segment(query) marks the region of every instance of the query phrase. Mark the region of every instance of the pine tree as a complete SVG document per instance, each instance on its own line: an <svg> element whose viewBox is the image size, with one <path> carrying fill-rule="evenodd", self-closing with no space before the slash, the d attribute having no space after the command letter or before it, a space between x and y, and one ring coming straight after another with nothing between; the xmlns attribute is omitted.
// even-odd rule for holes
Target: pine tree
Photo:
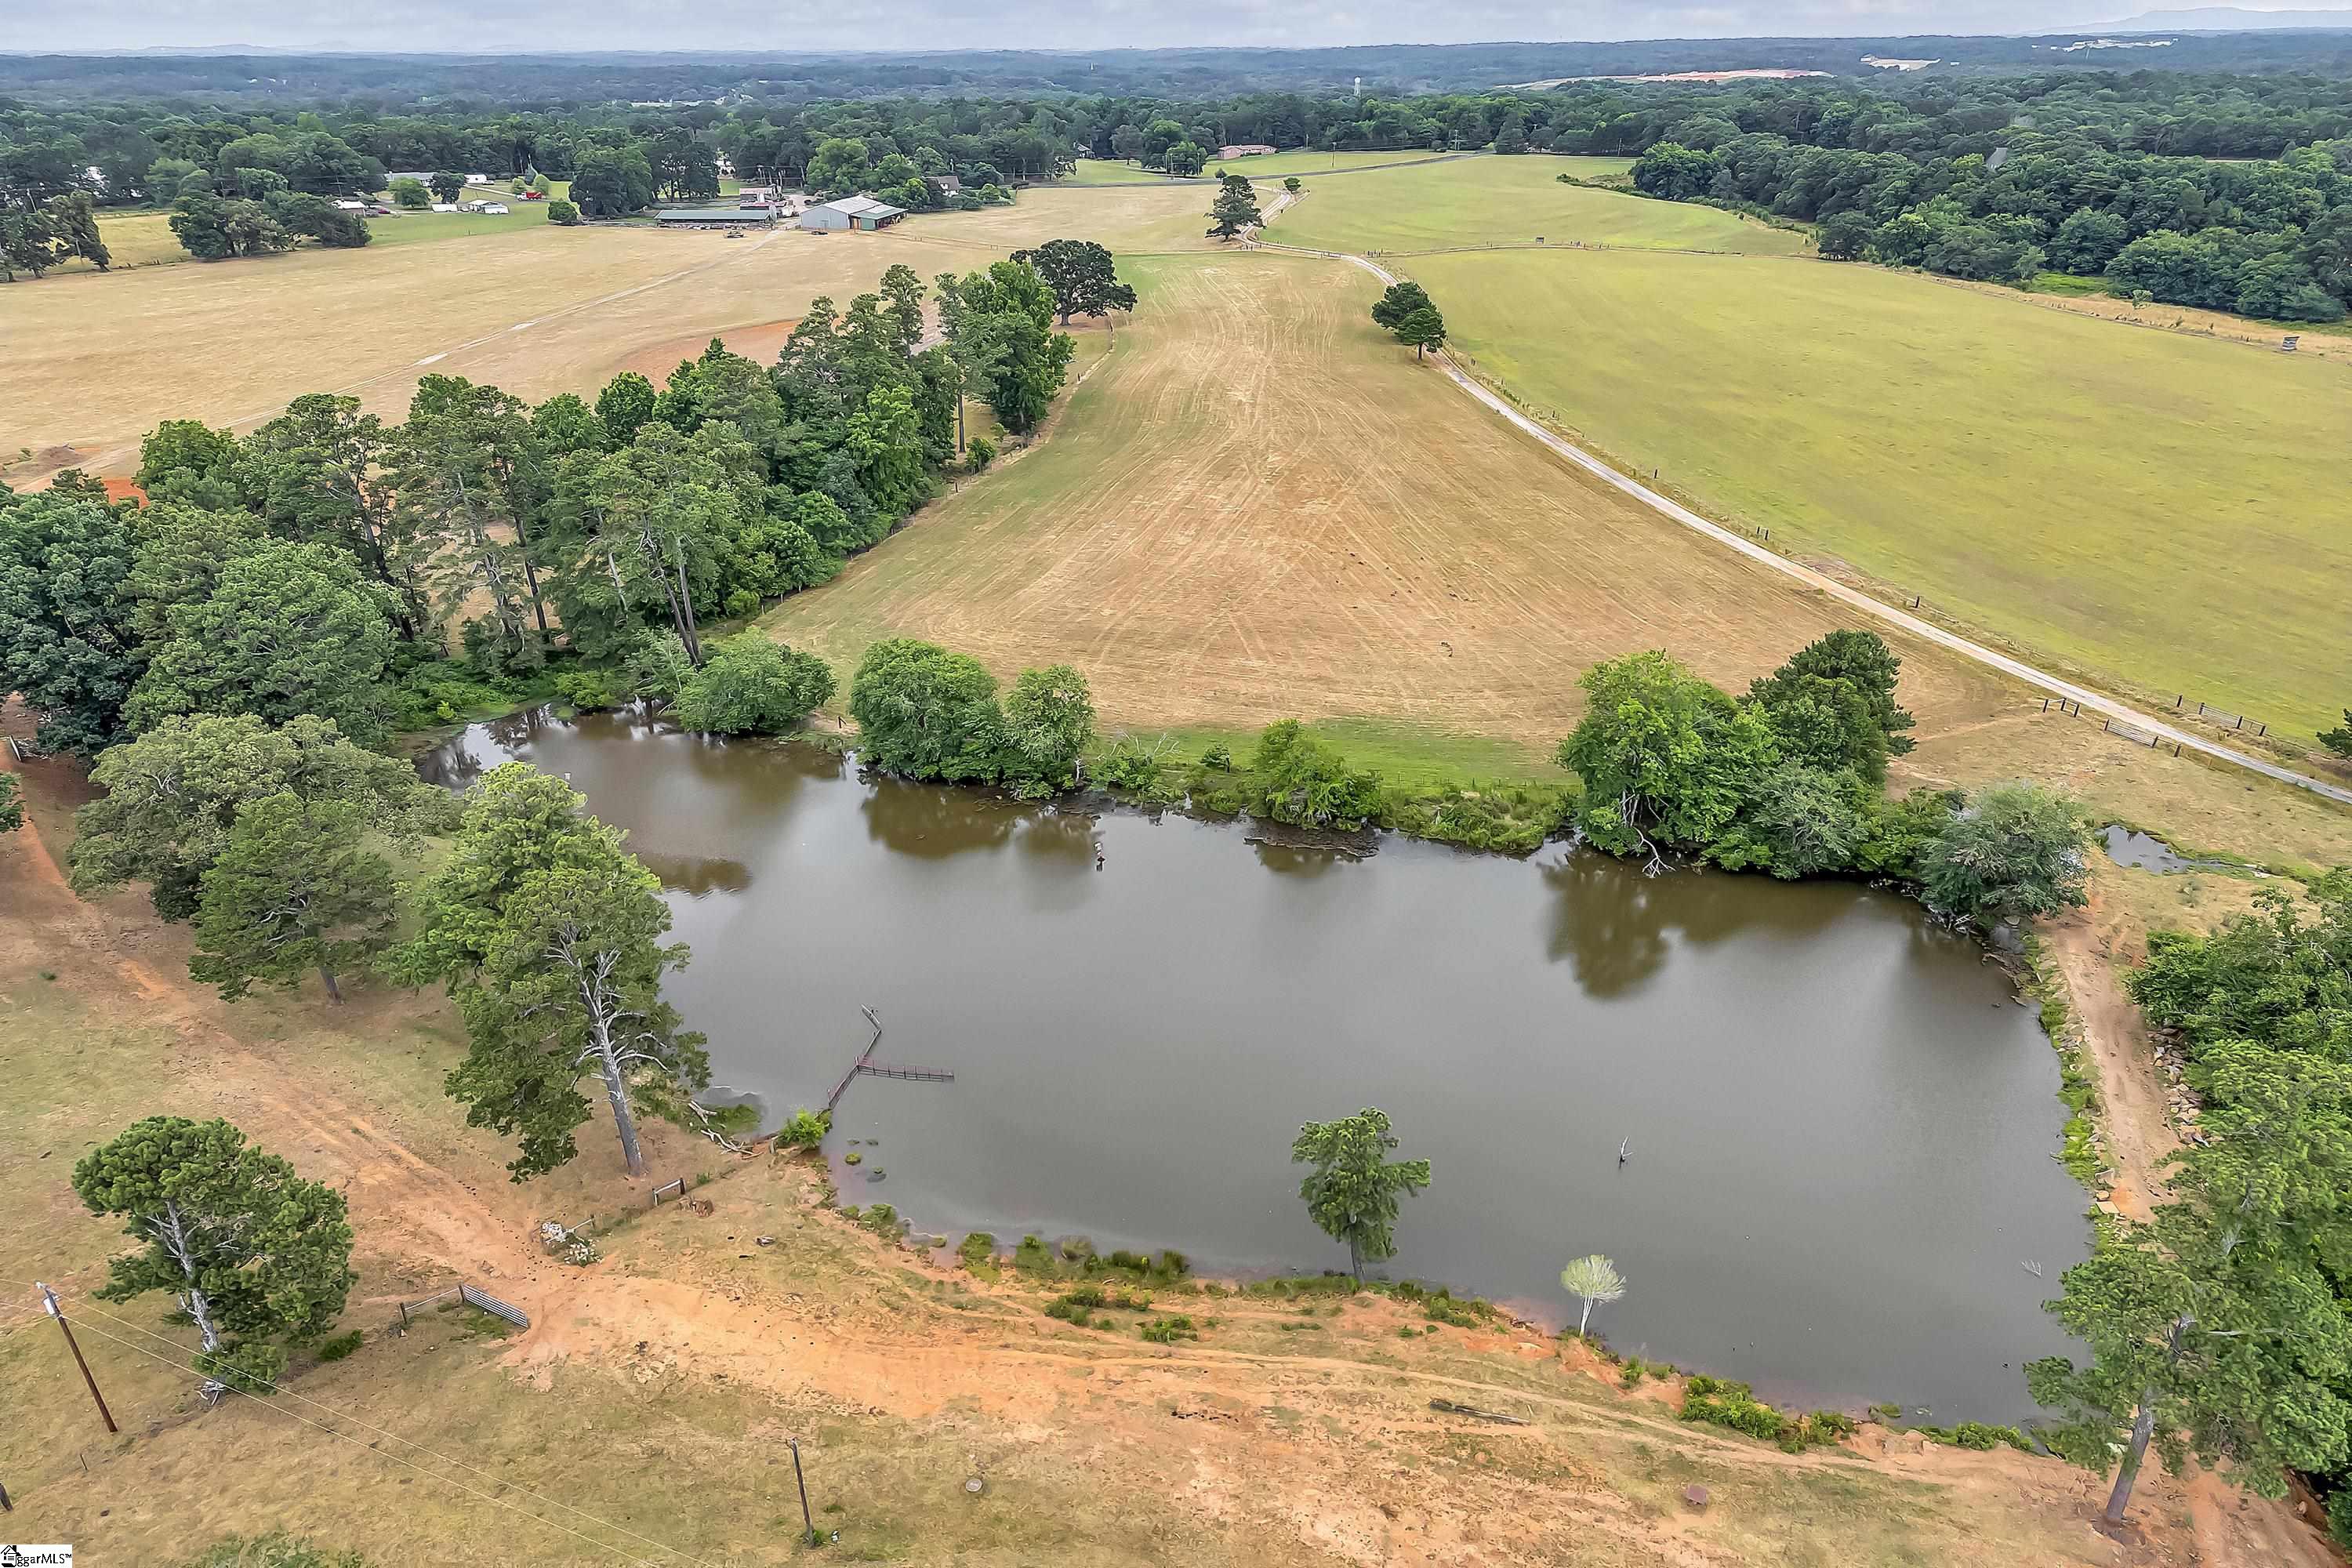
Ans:
<svg viewBox="0 0 2352 1568"><path fill-rule="evenodd" d="M1264 221L1251 183L1244 175L1221 174L1220 189L1209 215L1214 221L1209 233L1215 237L1229 239L1247 229L1257 227Z"/></svg>
<svg viewBox="0 0 2352 1568"><path fill-rule="evenodd" d="M241 998L257 979L292 986L315 971L333 1002L342 1002L338 977L385 948L396 913L391 867L381 856L362 847L362 814L358 804L341 799L306 800L289 791L243 805L219 858L202 875L194 927L197 947L189 965L193 978L217 985L224 999Z"/></svg>
<svg viewBox="0 0 2352 1568"><path fill-rule="evenodd" d="M92 1213L123 1217L140 1250L114 1258L99 1299L121 1302L155 1289L172 1291L181 1314L198 1330L203 1348L194 1363L213 1398L226 1386L254 1394L270 1392L288 1358L283 1345L305 1343L333 1325L357 1277L348 1268L352 1238L342 1196L330 1186L299 1178L287 1162L247 1144L240 1131L226 1121L160 1117L139 1121L81 1160L72 1172L73 1189Z"/></svg>

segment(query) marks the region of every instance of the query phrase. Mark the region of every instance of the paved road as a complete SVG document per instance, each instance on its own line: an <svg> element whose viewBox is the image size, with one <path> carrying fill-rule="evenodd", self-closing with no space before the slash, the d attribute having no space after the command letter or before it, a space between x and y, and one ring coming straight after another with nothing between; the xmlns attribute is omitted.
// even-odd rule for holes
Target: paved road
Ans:
<svg viewBox="0 0 2352 1568"><path fill-rule="evenodd" d="M1437 358L1444 372L1469 395L1555 453L1654 510L1769 568L1822 592L1875 618L2105 716L2126 721L2178 746L2305 790L2340 804L2352 805L2352 791L2221 744L1961 637L1769 550L1663 496L1526 416L1441 353ZM1339 260L1360 268L1388 284L1400 279L1367 257L1259 242L1261 248Z"/></svg>

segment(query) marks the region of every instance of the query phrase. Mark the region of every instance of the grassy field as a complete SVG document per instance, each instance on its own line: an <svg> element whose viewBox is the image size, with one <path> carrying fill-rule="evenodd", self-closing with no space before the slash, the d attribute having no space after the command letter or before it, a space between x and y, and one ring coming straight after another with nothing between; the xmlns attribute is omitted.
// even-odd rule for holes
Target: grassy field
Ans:
<svg viewBox="0 0 2352 1568"><path fill-rule="evenodd" d="M500 234L546 225L546 202L526 203L500 186L487 195L478 188L469 191L466 199L506 200L513 209L508 216L395 212L393 216L369 219L372 247ZM123 269L194 260L169 228L170 213L161 211L100 212L100 233L110 250L112 268ZM68 273L96 271L89 263L76 258L57 270ZM552 182L549 189L552 198L568 195L569 182Z"/></svg>
<svg viewBox="0 0 2352 1568"><path fill-rule="evenodd" d="M1443 304L1461 349L1528 405L1730 521L1771 528L1774 544L1806 558L1829 557L1940 611L2129 692L2168 703L2178 693L2309 734L2352 700L2344 605L2352 596L2352 555L2336 547L2352 515L2352 389L2343 365L2104 323L1869 268L1705 258L1517 254L1416 258L1410 268Z"/></svg>
<svg viewBox="0 0 2352 1568"><path fill-rule="evenodd" d="M71 463L101 473L129 473L142 436L167 417L249 426L306 391L348 390L381 412L403 409L416 378L429 369L490 382L533 399L597 386L646 346L792 318L820 294L844 304L899 260L924 275L971 268L1049 237L1082 235L1121 248L1202 246L1199 187L1115 191L1029 191L1013 207L920 216L877 235L816 236L786 229L734 241L716 233L661 233L649 226L555 228L536 216L514 231L462 244L384 245L120 273L58 276L6 289L7 332L0 335L0 463L29 447L37 457L6 476L19 485Z"/></svg>
<svg viewBox="0 0 2352 1568"><path fill-rule="evenodd" d="M1266 237L1281 243L1359 252L1400 252L1502 244L1603 245L1777 254L1799 253L1807 247L1807 237L1709 207L1662 202L1559 184L1562 173L1588 179L1630 167L1622 159L1514 157L1476 159L1366 173L1348 179L1309 183L1307 197L1282 214Z"/></svg>
<svg viewBox="0 0 2352 1568"><path fill-rule="evenodd" d="M2203 700L2308 736L2351 701L2342 606L2352 595L2352 556L2339 549L2352 474L2352 408L2343 363L2098 320L2128 306L1950 286L1916 274L1788 260L1516 250L1411 257L1401 264L1437 297L1461 353L1527 407L1725 520L1772 531L1773 544L1855 575L2145 701ZM1493 161L1433 193L1421 170L1376 173L1319 191L1277 220L1271 237L1300 244L1405 251L1440 238L1437 216L1535 194L1525 163ZM1590 239L1728 248L1743 235L1790 249L1794 237L1710 211L1562 187ZM1666 226L1714 226L1714 240Z"/></svg>
<svg viewBox="0 0 2352 1568"><path fill-rule="evenodd" d="M874 637L911 632L971 649L1003 670L1064 658L1086 668L1114 721L1206 730L1248 728L1286 716L1382 721L1460 753L1460 735L1507 742L1531 765L1574 723L1578 675L1599 658L1664 645L1717 679L1740 685L1843 619L1813 600L1588 481L1486 414L1365 319L1377 286L1356 269L1301 258L1242 254L1129 263L1145 300L1111 355L1074 394L1045 444L937 509L825 588L784 601L764 624L849 664ZM1955 666L1920 662L1916 700L1927 710L1979 719L2006 699L2001 683Z"/></svg>

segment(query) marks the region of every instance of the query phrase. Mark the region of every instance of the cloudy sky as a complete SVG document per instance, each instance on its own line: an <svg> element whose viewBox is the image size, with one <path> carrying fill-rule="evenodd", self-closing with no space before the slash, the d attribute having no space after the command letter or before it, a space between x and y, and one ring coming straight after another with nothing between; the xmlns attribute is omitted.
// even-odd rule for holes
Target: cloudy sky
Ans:
<svg viewBox="0 0 2352 1568"><path fill-rule="evenodd" d="M328 50L498 52L516 50L730 49L1087 48L1219 45L1294 46L1710 37L2005 33L2078 26L2153 8L2136 0L1605 0L1566 5L1468 0L1440 5L1404 0L1208 0L1177 5L1156 0L0 0L0 51L249 46Z"/></svg>

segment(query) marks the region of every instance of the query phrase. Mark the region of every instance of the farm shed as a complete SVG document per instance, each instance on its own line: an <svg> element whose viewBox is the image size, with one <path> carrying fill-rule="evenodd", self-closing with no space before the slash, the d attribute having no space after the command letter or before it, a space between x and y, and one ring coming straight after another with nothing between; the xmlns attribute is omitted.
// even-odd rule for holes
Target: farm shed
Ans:
<svg viewBox="0 0 2352 1568"><path fill-rule="evenodd" d="M1223 144L1219 150L1217 155L1220 160L1231 160L1248 156L1272 154L1277 150L1273 145L1261 143Z"/></svg>
<svg viewBox="0 0 2352 1568"><path fill-rule="evenodd" d="M905 210L859 195L806 208L799 219L802 229L824 232L837 232L854 229L871 231L890 225L907 215Z"/></svg>
<svg viewBox="0 0 2352 1568"><path fill-rule="evenodd" d="M735 208L677 208L663 210L656 215L658 226L663 228L738 228L749 226L767 226L772 221L771 215L763 211Z"/></svg>

